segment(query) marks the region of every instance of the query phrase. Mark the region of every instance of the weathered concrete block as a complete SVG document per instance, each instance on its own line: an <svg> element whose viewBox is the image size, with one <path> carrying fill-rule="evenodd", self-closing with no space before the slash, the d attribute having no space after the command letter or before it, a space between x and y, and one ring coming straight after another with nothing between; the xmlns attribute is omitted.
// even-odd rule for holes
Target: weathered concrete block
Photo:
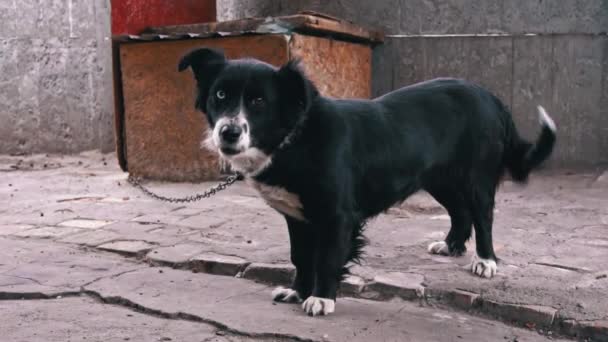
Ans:
<svg viewBox="0 0 608 342"><path fill-rule="evenodd" d="M399 0L379 0L375 1L359 0L344 2L340 1L294 0L226 0L217 2L217 17L218 21L230 20L249 17L258 17L288 15L307 10L320 12L354 22L359 25L381 28L391 33L398 33L400 24Z"/></svg>
<svg viewBox="0 0 608 342"><path fill-rule="evenodd" d="M601 119L598 123L599 136L598 137L600 141L600 150L604 151L608 151L608 36L605 36L602 40L603 57L602 64L603 75L602 76L602 89L600 89L601 95L601 99L599 108L601 115L600 114Z"/></svg>
<svg viewBox="0 0 608 342"><path fill-rule="evenodd" d="M141 233L158 229L164 226L160 224L150 224L149 222L127 221L119 221L117 222L112 222L109 224L104 226L104 230L111 230L120 233L126 233L139 232Z"/></svg>
<svg viewBox="0 0 608 342"><path fill-rule="evenodd" d="M448 34L457 33L496 32L502 30L500 19L500 9L496 0L473 1L461 0L457 1L435 0L426 1L422 0L413 0L411 1L401 1L400 33L417 34Z"/></svg>
<svg viewBox="0 0 608 342"><path fill-rule="evenodd" d="M497 94L512 110L514 119L524 138L535 140L540 128L538 123L536 105L543 105L556 121L558 128L558 142L550 163L562 165L601 163L608 161L608 154L602 152L608 148L608 115L604 115L605 109L597 103L608 103L608 93L602 88L608 78L606 70L608 45L608 37L573 35L569 36L484 37L414 37L396 38L390 42L395 65L392 80L394 88L436 77L461 77L480 84ZM380 78L375 84L390 82L388 71L375 76ZM387 89L376 85L382 91ZM383 52L387 56L392 56L387 52Z"/></svg>
<svg viewBox="0 0 608 342"><path fill-rule="evenodd" d="M221 275L235 276L250 263L244 259L238 257L221 255L213 253L202 253L191 258L188 263L188 268L196 272L200 272Z"/></svg>
<svg viewBox="0 0 608 342"><path fill-rule="evenodd" d="M453 289L447 290L443 290L427 289L426 293L428 293L429 297L442 303L448 304L448 305L462 309L468 309L479 304L479 300L480 296L479 294L463 290Z"/></svg>
<svg viewBox="0 0 608 342"><path fill-rule="evenodd" d="M552 113L558 128L558 144L556 148L555 157L556 161L568 161L568 163L608 162L608 154L601 150L600 135L605 128L601 127L600 123L605 123L606 109L598 109L602 93L602 61L603 47L608 37L592 36L557 36L553 41L555 54L554 59L552 103Z"/></svg>
<svg viewBox="0 0 608 342"><path fill-rule="evenodd" d="M504 4L501 8L501 19L503 23L503 30L506 32L527 33L525 32L560 33L598 33L606 30L608 23L607 17L608 13L608 8L602 0L588 0L562 1L558 3L547 1L540 1L518 0L506 2L498 0L493 0Z"/></svg>
<svg viewBox="0 0 608 342"><path fill-rule="evenodd" d="M347 296L356 296L360 294L363 290L365 285L365 280L360 277L352 275L348 275L340 284L340 294Z"/></svg>
<svg viewBox="0 0 608 342"><path fill-rule="evenodd" d="M30 225L22 225L16 224L18 225L0 225L0 236L7 235L12 235L18 233L35 228L34 226Z"/></svg>
<svg viewBox="0 0 608 342"><path fill-rule="evenodd" d="M177 244L172 246L157 248L149 252L146 256L147 259L154 263L175 267L179 267L183 266L195 256L200 254L204 249L204 245L193 243L185 243L181 244Z"/></svg>
<svg viewBox="0 0 608 342"><path fill-rule="evenodd" d="M99 220L89 219L76 219L72 220L65 221L60 223L59 226L66 227L72 227L86 229L95 229L103 227L108 225L112 223L112 221Z"/></svg>
<svg viewBox="0 0 608 342"><path fill-rule="evenodd" d="M608 342L608 320L585 321L566 320L560 323L562 332L568 335L577 337L578 340Z"/></svg>
<svg viewBox="0 0 608 342"><path fill-rule="evenodd" d="M200 229L207 228L214 228L219 226L228 221L225 217L220 217L207 214L201 214L193 216L181 220L176 223L182 226L191 227Z"/></svg>
<svg viewBox="0 0 608 342"><path fill-rule="evenodd" d="M496 93L506 104L510 104L512 81L511 73L512 65L512 40L508 37L409 37L395 39L391 44L394 48L394 74L393 87L397 88L437 77L450 77L463 78L481 85Z"/></svg>
<svg viewBox="0 0 608 342"><path fill-rule="evenodd" d="M503 319L525 324L526 323L532 323L539 327L547 327L552 325L556 317L558 310L551 307L535 305L524 305L494 302L493 301L482 299L480 300L481 310L490 314L495 315Z"/></svg>
<svg viewBox="0 0 608 342"><path fill-rule="evenodd" d="M152 224L152 223L159 224L175 224L184 219L184 216L175 215L167 214L155 214L153 213L151 214L142 215L132 219L132 221L143 223L147 223Z"/></svg>
<svg viewBox="0 0 608 342"><path fill-rule="evenodd" d="M6 101L1 101L3 96L11 94L0 86L0 100L3 105L0 117L3 124L0 128L0 153L27 152L72 152L100 148L110 150L113 146L111 83L111 53L106 38L110 36L109 8L104 0L77 2L54 1L42 3L37 1L25 0L3 7L0 16L1 48L3 52L0 56L0 84L6 84L15 89Z"/></svg>
<svg viewBox="0 0 608 342"><path fill-rule="evenodd" d="M553 38L544 36L513 38L513 95L511 107L514 121L522 137L532 140L536 138L540 128L537 113L537 106L542 105L551 115L555 115L552 101L554 65L553 58Z"/></svg>
<svg viewBox="0 0 608 342"><path fill-rule="evenodd" d="M386 0L377 1L359 0L345 2L341 1L297 0L253 0L243 1L230 0L218 2L218 20L228 20L253 16L267 16L292 14L302 10L312 10L325 13L365 25L379 26L391 34L470 34L503 32L520 33L592 33L605 32L608 22L608 9L602 0L570 0L557 3L548 1L515 0L506 2L502 0Z"/></svg>
<svg viewBox="0 0 608 342"><path fill-rule="evenodd" d="M295 267L290 264L277 264L255 263L251 263L243 272L242 277L248 279L269 284L290 286L295 274Z"/></svg>
<svg viewBox="0 0 608 342"><path fill-rule="evenodd" d="M399 33L401 22L401 6L404 1L400 0L379 0L373 1L364 0L346 1L310 1L306 4L300 7L304 9L310 9L329 14L336 17L354 22L359 25L375 28L382 29L389 33Z"/></svg>
<svg viewBox="0 0 608 342"><path fill-rule="evenodd" d="M600 185L604 184L608 184L608 170L606 171L605 171L597 177L596 181L594 181L600 184Z"/></svg>
<svg viewBox="0 0 608 342"><path fill-rule="evenodd" d="M83 245L93 247L119 239L120 235L110 231L104 230L98 230L92 231L88 230L84 230L80 233L71 235L62 238L58 241L64 242Z"/></svg>
<svg viewBox="0 0 608 342"><path fill-rule="evenodd" d="M424 280L423 276L418 274L408 273L393 272L375 276L373 281L366 286L362 297L378 299L387 299L393 297L399 297L407 300L411 300L424 297L425 288L422 284Z"/></svg>
<svg viewBox="0 0 608 342"><path fill-rule="evenodd" d="M393 74L396 72L393 61L395 60L394 54L395 50L393 43L396 39L387 38L385 43L376 47L372 52L372 97L377 97L386 94L394 89L393 82Z"/></svg>
<svg viewBox="0 0 608 342"><path fill-rule="evenodd" d="M81 229L68 227L42 227L40 228L26 230L18 232L12 235L20 237L47 238L55 238L62 237L67 235L76 233L81 231Z"/></svg>
<svg viewBox="0 0 608 342"><path fill-rule="evenodd" d="M426 80L426 59L425 54L426 44L423 38L411 37L413 38L388 38L387 41L393 53L387 52L393 59L384 61L382 63L391 64L392 71L391 74L386 76L391 85L390 90L397 89L404 86ZM374 68L374 78L377 76ZM379 74L378 77L380 77L384 74Z"/></svg>
<svg viewBox="0 0 608 342"><path fill-rule="evenodd" d="M155 246L143 241L116 241L100 245L97 248L104 250L121 254L128 256L140 256L142 255L154 247Z"/></svg>

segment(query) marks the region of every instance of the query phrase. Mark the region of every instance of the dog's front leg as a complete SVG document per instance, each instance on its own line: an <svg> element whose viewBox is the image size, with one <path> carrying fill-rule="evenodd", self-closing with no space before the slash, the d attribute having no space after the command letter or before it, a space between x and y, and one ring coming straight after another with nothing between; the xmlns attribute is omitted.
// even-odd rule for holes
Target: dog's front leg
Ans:
<svg viewBox="0 0 608 342"><path fill-rule="evenodd" d="M352 247L352 229L353 225L345 218L338 218L331 224L325 224L317 226L317 232L315 256L315 283L312 294L303 302L303 308L307 314L312 316L329 314L335 312L335 302L339 283L342 277L343 271Z"/></svg>
<svg viewBox="0 0 608 342"><path fill-rule="evenodd" d="M315 239L315 232L311 224L285 216L287 223L289 232L291 249L291 260L296 269L296 275L291 288L278 287L272 292L273 300L281 302L298 303L311 295L314 282L314 261Z"/></svg>

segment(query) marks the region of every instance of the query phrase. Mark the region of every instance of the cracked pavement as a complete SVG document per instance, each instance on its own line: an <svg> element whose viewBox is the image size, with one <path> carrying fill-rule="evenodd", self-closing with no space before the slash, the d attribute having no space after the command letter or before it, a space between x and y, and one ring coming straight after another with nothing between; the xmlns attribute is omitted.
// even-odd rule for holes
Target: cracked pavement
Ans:
<svg viewBox="0 0 608 342"><path fill-rule="evenodd" d="M335 315L319 319L306 317L297 305L272 304L269 283L283 283L290 278L288 237L282 218L266 205L242 182L207 200L186 205L162 203L147 198L126 183L126 175L118 169L113 155L87 153L77 156L49 157L45 155L24 157L0 156L0 311L8 329L2 335L10 341L123 340L144 341L245 341L253 340L384 341L479 341L498 340L543 341L561 335L599 341L608 340L608 267L608 174L599 170L544 172L534 177L526 188L505 182L496 200L495 247L500 259L498 275L490 281L471 276L465 268L472 252L459 259L426 254L427 243L442 239L449 227L449 216L427 194L419 194L370 222L366 234L370 240L364 265L352 267L355 276L346 284ZM150 183L151 188L166 195L184 196L208 188L212 183L196 184Z"/></svg>
<svg viewBox="0 0 608 342"><path fill-rule="evenodd" d="M303 315L298 305L276 304L270 300L270 287L247 280L223 276L195 273L163 267L153 267L109 253L95 252L82 248L33 240L27 241L0 238L3 262L0 266L0 309L3 325L3 341L126 341L409 341L440 341L458 339L469 341L503 340L544 341L544 337L533 332L508 326L504 324L455 312L425 308L413 303L395 301L388 303L348 298L340 300L341 310L335 315L323 318L313 318Z"/></svg>

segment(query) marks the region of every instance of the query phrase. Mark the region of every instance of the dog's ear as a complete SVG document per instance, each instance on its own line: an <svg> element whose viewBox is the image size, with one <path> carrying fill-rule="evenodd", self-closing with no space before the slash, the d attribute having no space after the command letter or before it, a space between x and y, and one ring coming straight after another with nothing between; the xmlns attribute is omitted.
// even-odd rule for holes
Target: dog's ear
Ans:
<svg viewBox="0 0 608 342"><path fill-rule="evenodd" d="M185 54L181 59L178 65L178 71L181 72L190 67L191 67L195 76L205 73L208 69L220 67L224 65L226 61L223 51L209 48L197 48Z"/></svg>
<svg viewBox="0 0 608 342"><path fill-rule="evenodd" d="M182 57L178 65L178 71L181 72L190 67L191 68L198 85L198 94L196 102L196 107L206 112L206 104L209 91L213 83L221 71L225 66L227 62L223 52L222 51L208 48L199 48L189 52Z"/></svg>
<svg viewBox="0 0 608 342"><path fill-rule="evenodd" d="M306 76L304 72L301 68L299 58L288 62L278 70L278 76L280 84L280 90L284 99L300 113L304 113L308 111L314 98L318 93L314 85Z"/></svg>

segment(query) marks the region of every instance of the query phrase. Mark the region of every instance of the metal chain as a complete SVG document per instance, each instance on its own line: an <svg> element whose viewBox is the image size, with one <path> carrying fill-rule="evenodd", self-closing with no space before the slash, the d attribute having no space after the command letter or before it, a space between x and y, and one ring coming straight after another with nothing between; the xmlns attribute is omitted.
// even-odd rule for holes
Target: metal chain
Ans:
<svg viewBox="0 0 608 342"><path fill-rule="evenodd" d="M141 184L141 178L137 177L129 176L127 180L129 184L139 189L148 196L157 200L173 203L182 203L193 202L198 201L204 198L208 198L225 189L234 183L239 179L239 174L234 174L229 176L226 180L200 194L192 195L180 198L172 197L168 197L156 194L152 192L146 188Z"/></svg>

